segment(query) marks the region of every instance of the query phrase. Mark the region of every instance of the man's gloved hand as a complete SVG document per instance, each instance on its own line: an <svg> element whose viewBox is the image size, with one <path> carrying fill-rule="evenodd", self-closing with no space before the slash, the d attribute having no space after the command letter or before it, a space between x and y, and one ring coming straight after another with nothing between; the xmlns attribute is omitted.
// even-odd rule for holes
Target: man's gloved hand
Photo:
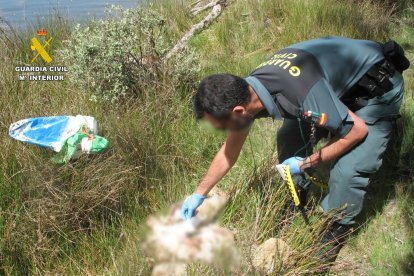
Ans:
<svg viewBox="0 0 414 276"><path fill-rule="evenodd" d="M292 175L300 174L304 172L303 171L300 166L301 162L305 159L304 158L294 156L296 157L292 157L282 162L283 165L287 165L290 167L290 171Z"/></svg>
<svg viewBox="0 0 414 276"><path fill-rule="evenodd" d="M195 214L196 209L201 205L206 197L207 196L200 195L195 193L193 194L185 200L181 208L181 215L184 220L188 220L192 218Z"/></svg>

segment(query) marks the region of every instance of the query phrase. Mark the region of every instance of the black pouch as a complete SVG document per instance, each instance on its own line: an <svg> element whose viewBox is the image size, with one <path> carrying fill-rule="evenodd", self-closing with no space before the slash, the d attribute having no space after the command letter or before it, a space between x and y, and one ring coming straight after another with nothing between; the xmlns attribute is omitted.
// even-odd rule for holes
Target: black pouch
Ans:
<svg viewBox="0 0 414 276"><path fill-rule="evenodd" d="M396 70L400 72L401 73L409 68L410 64L410 62L407 57L406 57L403 49L396 41L392 40L389 41L382 45L384 57L395 66Z"/></svg>

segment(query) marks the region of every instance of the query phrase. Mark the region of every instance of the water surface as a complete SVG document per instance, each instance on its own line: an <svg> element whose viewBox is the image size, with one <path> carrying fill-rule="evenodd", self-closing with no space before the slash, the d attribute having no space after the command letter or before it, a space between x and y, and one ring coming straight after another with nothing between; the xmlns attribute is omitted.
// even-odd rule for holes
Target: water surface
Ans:
<svg viewBox="0 0 414 276"><path fill-rule="evenodd" d="M23 27L39 20L44 20L49 16L58 12L61 14L77 21L94 17L103 17L105 9L108 5L121 5L122 7L129 8L137 6L139 0L0 0L0 17L13 25L17 27Z"/></svg>

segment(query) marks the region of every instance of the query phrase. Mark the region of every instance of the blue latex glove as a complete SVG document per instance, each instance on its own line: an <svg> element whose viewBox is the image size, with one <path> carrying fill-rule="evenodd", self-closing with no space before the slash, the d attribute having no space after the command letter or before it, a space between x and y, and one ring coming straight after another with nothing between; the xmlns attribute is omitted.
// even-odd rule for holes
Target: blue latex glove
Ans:
<svg viewBox="0 0 414 276"><path fill-rule="evenodd" d="M304 160L304 158L300 157L292 157L282 162L283 165L288 165L290 168L290 172L293 176L294 175L303 173L303 169L302 171L300 167L300 162Z"/></svg>
<svg viewBox="0 0 414 276"><path fill-rule="evenodd" d="M195 214L196 209L201 205L206 197L207 196L200 195L195 193L193 194L185 200L181 208L181 215L184 220L188 220L192 218Z"/></svg>

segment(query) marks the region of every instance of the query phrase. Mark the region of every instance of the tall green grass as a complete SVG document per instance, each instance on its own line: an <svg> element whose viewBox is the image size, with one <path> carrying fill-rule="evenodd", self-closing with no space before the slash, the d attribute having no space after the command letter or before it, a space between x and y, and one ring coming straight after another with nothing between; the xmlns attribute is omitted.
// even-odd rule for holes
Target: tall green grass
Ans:
<svg viewBox="0 0 414 276"><path fill-rule="evenodd" d="M149 214L165 208L192 192L224 139L223 134L195 121L191 109L191 90L186 86L171 88L169 79L160 79L164 83L159 90L149 90L144 99L136 99L114 108L89 101L87 91L82 91L71 83L70 79L62 83L19 82L14 67L29 62L31 55L29 44L31 32L17 35L5 33L1 36L0 43L7 46L1 48L0 111L1 138L0 145L0 266L3 274L15 275L34 274L148 275L150 268L140 249L143 231L141 225ZM218 72L228 72L245 76L265 57L278 49L300 40L327 35L338 35L384 41L389 36L400 36L407 48L413 45L413 33L407 30L412 22L412 15L403 8L398 13L378 1L233 0L214 24L191 40L190 45L200 56L202 71L199 77ZM242 271L254 274L249 261L251 250L256 244L270 237L284 237L299 253L295 258L295 265L280 267L278 273L295 275L314 272L321 267L309 258L320 229L328 219L315 211L309 211L311 226L306 226L299 214L283 214L281 207L289 198L275 171L271 169L275 135L279 125L263 119L255 125L236 166L219 186L230 191L231 199L222 218L222 223L235 231L237 240L244 257ZM107 153L94 157L86 157L58 168L48 160L53 156L49 151L8 139L7 129L10 123L29 116L88 114L95 116L112 146ZM167 21L169 39L177 41L189 27L200 20L205 14L194 17L188 12L191 1L157 1L151 6L163 14ZM71 24L50 24L49 30L57 42L70 36ZM188 270L193 275L222 273L203 266L193 265ZM394 193L403 211L410 204L408 193ZM409 95L414 86L412 69L408 73L407 90ZM403 111L409 121L413 108L408 99ZM412 213L395 220L412 226ZM405 140L406 157L411 163L411 151L409 140ZM372 257L373 265L383 255L374 253ZM361 245L372 240L361 234ZM404 132L410 133L409 123L403 123ZM402 186L404 192L408 184L404 179ZM404 167L411 173L409 162ZM380 183L386 182L386 178L379 178ZM58 42L52 54L60 47Z"/></svg>

